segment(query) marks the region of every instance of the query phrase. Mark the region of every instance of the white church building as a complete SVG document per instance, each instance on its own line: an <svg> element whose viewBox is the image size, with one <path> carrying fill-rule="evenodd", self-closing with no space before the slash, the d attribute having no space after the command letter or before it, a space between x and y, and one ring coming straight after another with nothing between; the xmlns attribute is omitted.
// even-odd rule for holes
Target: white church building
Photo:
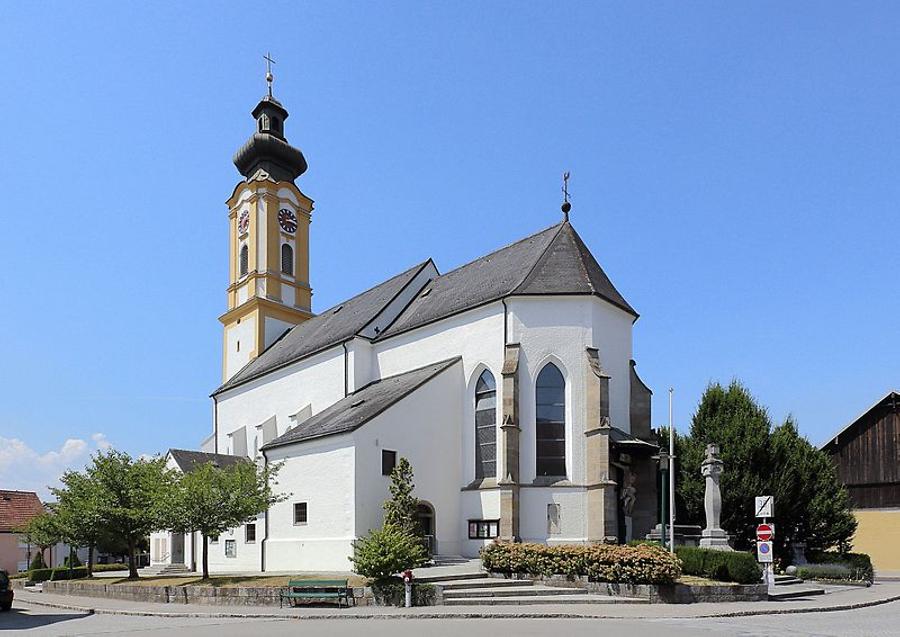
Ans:
<svg viewBox="0 0 900 637"><path fill-rule="evenodd" d="M353 541L382 524L382 502L389 497L390 471L401 456L412 463L420 521L434 554L472 556L494 540L557 543L621 542L645 535L656 522L657 498L654 437L650 429L650 391L636 375L631 333L638 314L613 285L568 219L445 273L430 258L327 310L312 312L308 249L313 202L294 183L307 168L305 157L284 138L285 109L270 92L253 111L257 129L233 159L243 177L228 201L230 271L227 312L223 316L223 383L214 393L213 431L198 451L169 450L169 465L185 472L208 460L223 466L244 459L264 463L282 463L276 490L289 496L255 520L209 541L210 571L348 571ZM202 537L162 532L151 537L152 564L198 566Z"/></svg>

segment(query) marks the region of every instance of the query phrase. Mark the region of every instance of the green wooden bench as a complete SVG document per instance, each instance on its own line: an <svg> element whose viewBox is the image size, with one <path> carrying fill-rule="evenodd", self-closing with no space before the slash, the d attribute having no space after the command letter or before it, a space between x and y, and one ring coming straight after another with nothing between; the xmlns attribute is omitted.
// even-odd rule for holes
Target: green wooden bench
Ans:
<svg viewBox="0 0 900 637"><path fill-rule="evenodd" d="M290 580L287 587L280 592L280 606L283 607L283 602L287 599L294 606L295 600L312 599L337 599L340 607L345 601L349 608L351 595L348 580L333 579L335 580Z"/></svg>

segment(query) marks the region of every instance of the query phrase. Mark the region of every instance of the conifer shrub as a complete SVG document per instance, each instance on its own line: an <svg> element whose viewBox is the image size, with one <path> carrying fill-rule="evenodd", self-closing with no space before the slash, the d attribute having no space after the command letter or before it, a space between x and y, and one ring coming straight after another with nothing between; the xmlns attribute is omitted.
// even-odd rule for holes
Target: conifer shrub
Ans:
<svg viewBox="0 0 900 637"><path fill-rule="evenodd" d="M685 574L703 577L714 580L744 584L760 583L762 572L753 555L738 551L724 551L694 547L676 547L676 554L681 561L682 569Z"/></svg>
<svg viewBox="0 0 900 637"><path fill-rule="evenodd" d="M564 545L550 546L532 543L494 543L482 549L480 555L484 568L489 571L501 573L520 573L545 576L557 575L576 576L587 576L591 581L638 584L672 584L682 575L678 558L660 547L651 545L626 546L620 545Z"/></svg>
<svg viewBox="0 0 900 637"><path fill-rule="evenodd" d="M42 569L47 568L44 562L42 554L39 550L34 555L29 566L29 570Z"/></svg>

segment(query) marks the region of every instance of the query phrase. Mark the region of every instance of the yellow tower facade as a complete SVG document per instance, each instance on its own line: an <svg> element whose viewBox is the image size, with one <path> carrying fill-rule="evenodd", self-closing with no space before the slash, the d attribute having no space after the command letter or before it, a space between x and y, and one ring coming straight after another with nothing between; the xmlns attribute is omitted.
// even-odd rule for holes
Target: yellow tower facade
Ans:
<svg viewBox="0 0 900 637"><path fill-rule="evenodd" d="M283 131L288 112L272 95L270 86L269 92L252 112L256 122L256 131L234 156L234 163L243 176L228 201L229 243L229 283L227 289L227 310L220 318L224 328L223 343L223 382L228 380L293 326L311 317L311 289L309 281L309 229L314 202L301 192L294 181L308 168L301 151L288 144Z"/></svg>

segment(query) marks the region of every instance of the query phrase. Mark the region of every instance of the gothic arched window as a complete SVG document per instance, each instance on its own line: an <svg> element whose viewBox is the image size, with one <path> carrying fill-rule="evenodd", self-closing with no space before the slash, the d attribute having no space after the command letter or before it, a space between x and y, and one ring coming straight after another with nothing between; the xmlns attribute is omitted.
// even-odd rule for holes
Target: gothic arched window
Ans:
<svg viewBox="0 0 900 637"><path fill-rule="evenodd" d="M292 247L286 243L281 246L281 269L283 273L293 277L294 271L294 253Z"/></svg>
<svg viewBox="0 0 900 637"><path fill-rule="evenodd" d="M475 390L475 475L476 479L491 478L496 477L496 387L494 378L490 371L485 370L478 379Z"/></svg>
<svg viewBox="0 0 900 637"><path fill-rule="evenodd" d="M538 375L536 386L536 472L538 476L566 476L565 441L565 380L558 367L552 363L548 363Z"/></svg>
<svg viewBox="0 0 900 637"><path fill-rule="evenodd" d="M241 247L239 259L240 263L239 268L240 276L244 276L248 273L249 265L249 250L246 244Z"/></svg>

